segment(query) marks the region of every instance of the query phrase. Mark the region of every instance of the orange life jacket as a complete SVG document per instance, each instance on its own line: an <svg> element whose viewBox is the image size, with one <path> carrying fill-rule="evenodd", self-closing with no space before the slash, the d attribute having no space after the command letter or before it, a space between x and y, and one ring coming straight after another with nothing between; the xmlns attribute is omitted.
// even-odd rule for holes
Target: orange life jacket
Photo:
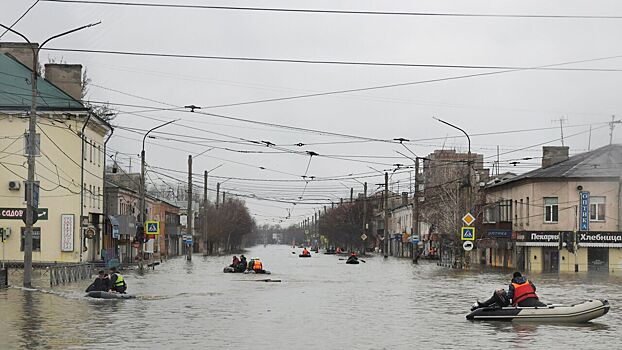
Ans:
<svg viewBox="0 0 622 350"><path fill-rule="evenodd" d="M523 284L512 283L512 286L514 286L514 296L512 302L513 302L513 306L517 306L519 302L529 298L534 298L538 299L534 289L531 285L527 279Z"/></svg>
<svg viewBox="0 0 622 350"><path fill-rule="evenodd" d="M302 253L302 255L309 255L310 254L308 250L305 248Z"/></svg>
<svg viewBox="0 0 622 350"><path fill-rule="evenodd" d="M253 269L254 270L256 271L264 269L262 267L262 262L259 260L254 260Z"/></svg>

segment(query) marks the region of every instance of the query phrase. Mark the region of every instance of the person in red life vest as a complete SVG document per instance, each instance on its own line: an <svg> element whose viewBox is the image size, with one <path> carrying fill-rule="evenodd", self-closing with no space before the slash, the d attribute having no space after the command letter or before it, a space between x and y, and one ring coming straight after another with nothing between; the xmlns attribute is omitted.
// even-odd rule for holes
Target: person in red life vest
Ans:
<svg viewBox="0 0 622 350"><path fill-rule="evenodd" d="M512 300L512 306L529 307L546 307L546 304L540 302L538 297L536 293L536 289L535 285L524 277L522 275L520 272L514 272L512 280L509 286L507 297Z"/></svg>
<svg viewBox="0 0 622 350"><path fill-rule="evenodd" d="M304 249L303 247L302 255L310 255L310 253L307 249L306 246Z"/></svg>

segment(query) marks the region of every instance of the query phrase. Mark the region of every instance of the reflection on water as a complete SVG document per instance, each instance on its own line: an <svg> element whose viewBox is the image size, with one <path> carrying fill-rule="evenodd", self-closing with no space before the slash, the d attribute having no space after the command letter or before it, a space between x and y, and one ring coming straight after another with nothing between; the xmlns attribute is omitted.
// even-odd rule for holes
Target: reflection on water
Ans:
<svg viewBox="0 0 622 350"><path fill-rule="evenodd" d="M208 348L291 349L304 343L306 348L319 349L353 348L360 349L460 349L504 347L511 348L574 348L579 345L593 348L618 348L621 316L616 306L622 298L619 276L589 276L585 274L557 275L546 274L529 276L536 284L541 298L548 303L573 303L592 298L608 298L613 308L608 314L592 323L580 325L542 324L520 324L497 322L470 322L464 317L474 300L488 298L495 288L507 287L511 273L451 271L426 261L414 266L408 260L386 259L377 256L365 257L366 264L348 265L334 255L315 254L311 259L299 259L290 247L255 247L245 255L261 257L267 268L274 273L269 278L283 280L279 283L255 282L267 276L222 273L222 268L230 263L230 257L194 257L190 263L183 257L169 261L142 275L126 273L130 291L139 297L129 300L100 300L83 298L83 290L89 282L40 291L27 291L17 288L0 291L0 312L3 332L0 336L0 349L127 349L204 349Z"/></svg>

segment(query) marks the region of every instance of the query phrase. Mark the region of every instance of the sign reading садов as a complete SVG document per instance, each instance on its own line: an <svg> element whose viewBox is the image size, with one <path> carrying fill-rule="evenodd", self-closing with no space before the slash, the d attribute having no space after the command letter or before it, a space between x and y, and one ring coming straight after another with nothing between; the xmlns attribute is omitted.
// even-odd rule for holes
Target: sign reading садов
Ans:
<svg viewBox="0 0 622 350"><path fill-rule="evenodd" d="M25 208L0 208L0 219L15 220L21 220L23 217L26 210ZM37 210L38 216L38 220L48 220L48 208L38 208Z"/></svg>

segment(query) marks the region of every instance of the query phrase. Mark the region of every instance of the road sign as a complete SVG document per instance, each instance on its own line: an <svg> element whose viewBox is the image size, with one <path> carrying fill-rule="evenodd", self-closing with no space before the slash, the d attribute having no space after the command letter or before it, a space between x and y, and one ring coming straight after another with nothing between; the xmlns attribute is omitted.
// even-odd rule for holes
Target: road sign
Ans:
<svg viewBox="0 0 622 350"><path fill-rule="evenodd" d="M470 241L475 240L475 228L473 227L462 227L461 230L461 240L466 241Z"/></svg>
<svg viewBox="0 0 622 350"><path fill-rule="evenodd" d="M463 244L463 249L466 251L471 251L473 249L474 245L472 241L465 241Z"/></svg>
<svg viewBox="0 0 622 350"><path fill-rule="evenodd" d="M475 221L475 217L469 212L463 216L462 220L467 226L471 226L471 224Z"/></svg>
<svg viewBox="0 0 622 350"><path fill-rule="evenodd" d="M360 236L362 240L366 240L367 239L367 235L364 233Z"/></svg>
<svg viewBox="0 0 622 350"><path fill-rule="evenodd" d="M159 221L146 221L147 233L147 234L152 235L156 235L160 234L160 225Z"/></svg>

